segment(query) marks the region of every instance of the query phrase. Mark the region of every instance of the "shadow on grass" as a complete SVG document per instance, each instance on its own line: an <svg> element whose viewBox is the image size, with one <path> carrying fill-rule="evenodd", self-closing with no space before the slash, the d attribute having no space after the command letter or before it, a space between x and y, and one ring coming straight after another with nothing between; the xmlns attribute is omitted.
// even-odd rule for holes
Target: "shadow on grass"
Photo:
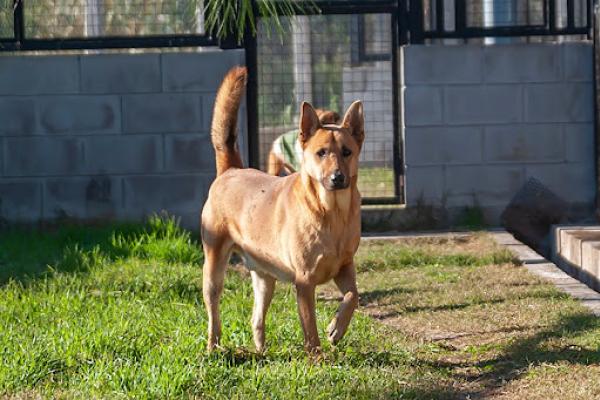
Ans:
<svg viewBox="0 0 600 400"><path fill-rule="evenodd" d="M144 224L123 223L91 226L71 223L66 223L59 226L45 229L9 228L0 231L0 286L11 280L26 284L52 273L85 272L102 262L127 258L132 256L164 262L199 262L202 256L199 244L192 240L189 232L180 228L174 218L164 215L158 215L149 218L148 222Z"/></svg>
<svg viewBox="0 0 600 400"><path fill-rule="evenodd" d="M459 398L484 398L500 390L511 382L520 378L532 366L565 362L582 365L598 365L600 361L600 351L587 349L577 346L569 345L554 348L545 345L547 340L566 338L571 338L588 333L593 330L600 329L600 323L596 317L590 314L574 314L564 316L555 324L542 331L527 337L516 340L510 345L497 357L483 361L418 361L419 365L436 370L450 371L450 377L478 383L476 390L462 390L457 392L455 386L447 389ZM482 372L479 373L464 373L465 368Z"/></svg>
<svg viewBox="0 0 600 400"><path fill-rule="evenodd" d="M315 365L328 366L342 365L347 367L360 368L368 367L375 368L393 368L401 366L408 366L412 359L408 353L402 352L380 351L364 351L353 349L349 351L342 346L336 349L330 350L317 355L307 355L300 344L297 348L279 353L268 350L264 353L259 353L253 350L241 347L231 348L222 348L211 353L208 358L223 364L228 367L235 367L246 364L250 364L262 366L275 362L278 363L304 359ZM276 346L272 350L277 350Z"/></svg>

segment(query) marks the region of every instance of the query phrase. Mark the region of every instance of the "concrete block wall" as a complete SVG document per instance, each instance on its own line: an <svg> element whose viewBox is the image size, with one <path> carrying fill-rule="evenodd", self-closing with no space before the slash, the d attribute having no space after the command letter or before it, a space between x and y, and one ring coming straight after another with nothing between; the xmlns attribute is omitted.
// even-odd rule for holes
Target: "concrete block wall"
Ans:
<svg viewBox="0 0 600 400"><path fill-rule="evenodd" d="M89 220L117 219L126 220L139 220L150 213L165 210L180 217L184 226L197 229L200 211L215 173L214 157L209 135L215 92L229 67L245 63L243 50L209 50L191 53L108 54L52 56L8 56L0 58L0 219L15 222L32 222L62 218ZM245 146L245 110L243 106L240 115L240 134L243 150Z"/></svg>
<svg viewBox="0 0 600 400"><path fill-rule="evenodd" d="M426 46L408 46L403 49L404 71L403 95L405 132L406 205L426 204L454 210L472 206L481 207L489 224L498 224L500 214L517 190L530 177L535 177L572 205L572 212L582 214L591 210L595 195L594 162L592 47L590 43L549 44Z"/></svg>

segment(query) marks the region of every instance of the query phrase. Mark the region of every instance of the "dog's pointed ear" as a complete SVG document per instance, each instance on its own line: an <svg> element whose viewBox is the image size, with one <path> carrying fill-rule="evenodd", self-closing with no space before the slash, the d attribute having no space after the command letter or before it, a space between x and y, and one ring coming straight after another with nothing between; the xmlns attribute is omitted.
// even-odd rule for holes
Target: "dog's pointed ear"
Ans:
<svg viewBox="0 0 600 400"><path fill-rule="evenodd" d="M351 134L354 138L359 146L360 147L364 140L364 123L363 106L361 101L354 101L350 106L346 112L342 122L342 126L348 128Z"/></svg>
<svg viewBox="0 0 600 400"><path fill-rule="evenodd" d="M320 122L314 108L307 102L303 102L301 106L300 127L300 135L299 137L303 148L310 138L320 126Z"/></svg>

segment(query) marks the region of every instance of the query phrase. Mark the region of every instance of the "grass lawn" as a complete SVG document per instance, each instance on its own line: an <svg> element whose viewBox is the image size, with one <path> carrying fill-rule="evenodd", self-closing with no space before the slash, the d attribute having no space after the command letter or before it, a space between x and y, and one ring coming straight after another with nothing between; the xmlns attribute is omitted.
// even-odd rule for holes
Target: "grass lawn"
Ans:
<svg viewBox="0 0 600 400"><path fill-rule="evenodd" d="M392 168L364 167L359 169L358 178L358 184L359 190L363 197L392 197L395 195L394 176L394 172Z"/></svg>
<svg viewBox="0 0 600 400"><path fill-rule="evenodd" d="M305 356L292 287L280 283L267 319L267 353L260 355L253 352L250 324L252 293L249 277L235 268L228 274L221 308L224 327L224 351L210 355L205 352L206 321L200 293L202 255L195 240L168 221L155 219L148 226L66 227L41 233L18 230L0 232L0 398L12 399L44 397L53 398L332 398L497 398L501 399L596 398L600 395L600 322L574 301L512 263L512 257L483 234L466 237L429 239L407 239L394 243L367 242L361 245L358 257L361 306L344 340L335 349L324 342L324 358L316 361ZM319 294L318 315L321 335L337 307L338 294L326 285Z"/></svg>

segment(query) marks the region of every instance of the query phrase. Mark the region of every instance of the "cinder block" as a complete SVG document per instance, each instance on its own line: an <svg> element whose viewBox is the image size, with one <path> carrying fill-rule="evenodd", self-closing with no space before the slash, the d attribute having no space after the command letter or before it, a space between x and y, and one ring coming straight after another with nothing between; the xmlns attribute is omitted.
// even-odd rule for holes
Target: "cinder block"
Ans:
<svg viewBox="0 0 600 400"><path fill-rule="evenodd" d="M4 176L40 176L70 174L76 174L81 171L83 164L83 146L80 139L69 138L28 137L26 138L5 138L5 148L4 171Z"/></svg>
<svg viewBox="0 0 600 400"><path fill-rule="evenodd" d="M521 124L517 125L503 125L489 126L485 128L485 160L493 162L520 162L543 161L564 161L565 155L563 133L563 129L562 125L552 124L541 125L535 124Z"/></svg>
<svg viewBox="0 0 600 400"><path fill-rule="evenodd" d="M556 164L534 164L526 166L526 174L537 179L558 195L570 203L582 202L591 204L594 200L596 183L595 182L594 164L572 163L558 163Z"/></svg>
<svg viewBox="0 0 600 400"><path fill-rule="evenodd" d="M202 131L207 133L211 131L212 118L214 109L214 105L216 97L216 93L212 94L205 94L201 96L203 121L202 122ZM245 125L246 118L245 109L245 98L243 102L240 106L240 111L242 111L238 113L238 129L242 128L240 122L244 122L243 126L245 130L246 123Z"/></svg>
<svg viewBox="0 0 600 400"><path fill-rule="evenodd" d="M26 181L6 181L0 182L0 219L5 219L12 222L31 222L38 221L42 215L41 184L34 180L28 180Z"/></svg>
<svg viewBox="0 0 600 400"><path fill-rule="evenodd" d="M582 243L581 252L582 253L581 257L582 261L581 266L582 270L588 275L595 278L596 281L600 281L600 233L599 233L596 241L586 241Z"/></svg>
<svg viewBox="0 0 600 400"><path fill-rule="evenodd" d="M215 172L215 157L213 148L211 142L210 135L205 134L199 135L165 135L165 152L166 168L169 171L186 172Z"/></svg>
<svg viewBox="0 0 600 400"><path fill-rule="evenodd" d="M512 123L521 121L522 117L522 89L520 85L497 85L485 86L464 85L460 86L450 86L445 89L444 104L444 111L445 121L451 124L472 124L495 123Z"/></svg>
<svg viewBox="0 0 600 400"><path fill-rule="evenodd" d="M405 122L406 126L436 125L442 123L442 88L435 86L412 86L406 88L404 92L405 118Z"/></svg>
<svg viewBox="0 0 600 400"><path fill-rule="evenodd" d="M448 206L470 206L477 202L479 206L506 205L523 184L525 180L523 168L519 166L502 166L504 165L490 166L473 165L471 166L448 166L445 170L445 185L444 192L448 197Z"/></svg>
<svg viewBox="0 0 600 400"><path fill-rule="evenodd" d="M93 174L104 173L152 173L160 171L163 165L163 160L162 137L158 135L134 135L130 136L110 135L111 136L93 137L84 138L85 158L85 173Z"/></svg>
<svg viewBox="0 0 600 400"><path fill-rule="evenodd" d="M564 76L567 81L580 81L591 82L593 79L593 46L591 42L567 42L562 45L563 50Z"/></svg>
<svg viewBox="0 0 600 400"><path fill-rule="evenodd" d="M406 196L406 200L407 206L414 206L420 203L428 205L439 205L443 199L444 177L444 167L440 166L425 166L421 167L411 166L406 166L405 172Z"/></svg>
<svg viewBox="0 0 600 400"><path fill-rule="evenodd" d="M83 177L48 179L45 184L44 197L44 219L64 218L66 217L86 220L93 219L111 219L116 217L121 203L121 189L120 178L101 176Z"/></svg>
<svg viewBox="0 0 600 400"><path fill-rule="evenodd" d="M405 144L406 164L411 165L454 164L477 164L481 162L482 158L482 129L479 127L411 127L405 129Z"/></svg>
<svg viewBox="0 0 600 400"><path fill-rule="evenodd" d="M78 93L79 89L79 63L78 56L12 56L2 58L0 65L0 95L26 95Z"/></svg>
<svg viewBox="0 0 600 400"><path fill-rule="evenodd" d="M587 230L583 231L567 230L562 230L560 236L562 250L561 255L575 266L581 268L582 262L582 244L587 241L596 241L600 240L600 230Z"/></svg>
<svg viewBox="0 0 600 400"><path fill-rule="evenodd" d="M510 83L533 82L551 82L561 80L561 49L560 45L552 44L537 44L527 43L525 44L517 44L486 46L484 50L484 77L487 82L493 82L497 83L502 82Z"/></svg>
<svg viewBox="0 0 600 400"><path fill-rule="evenodd" d="M36 128L35 121L36 112L34 99L30 98L7 97L5 98L0 98L0 135L4 134L9 135L31 135L35 133Z"/></svg>
<svg viewBox="0 0 600 400"><path fill-rule="evenodd" d="M212 51L193 53L166 53L161 56L162 60L163 90L167 92L192 91L197 92L215 92L227 72L231 67L244 64L244 50L216 50Z"/></svg>
<svg viewBox="0 0 600 400"><path fill-rule="evenodd" d="M148 215L165 210L175 215L191 214L195 213L199 218L201 209L207 197L210 184L214 178L214 174L189 174L191 175L137 176L124 178L124 218L141 218Z"/></svg>
<svg viewBox="0 0 600 400"><path fill-rule="evenodd" d="M87 134L96 133L120 133L120 99L116 96L58 96L56 97L44 97L37 100L39 108L41 130L50 134L81 133Z"/></svg>
<svg viewBox="0 0 600 400"><path fill-rule="evenodd" d="M589 123L582 123L580 124L568 124L564 125L565 148L566 156L566 160L569 162L575 162L587 164L593 164L595 152L593 124Z"/></svg>
<svg viewBox="0 0 600 400"><path fill-rule="evenodd" d="M157 92L161 91L160 54L108 54L81 56L81 84L83 93L124 93Z"/></svg>
<svg viewBox="0 0 600 400"><path fill-rule="evenodd" d="M483 54L482 47L477 45L461 46L433 45L415 45L404 47L404 72L405 82L407 86L420 83L426 84L445 83L477 83L483 80L483 71L482 64Z"/></svg>
<svg viewBox="0 0 600 400"><path fill-rule="evenodd" d="M124 131L128 133L158 133L181 132L195 132L203 130L202 102L200 96L195 94L149 94L147 95L131 95L123 97L123 121Z"/></svg>
<svg viewBox="0 0 600 400"><path fill-rule="evenodd" d="M557 84L533 84L525 86L526 110L526 120L530 122L590 122L593 118L593 85L586 83L561 83Z"/></svg>

